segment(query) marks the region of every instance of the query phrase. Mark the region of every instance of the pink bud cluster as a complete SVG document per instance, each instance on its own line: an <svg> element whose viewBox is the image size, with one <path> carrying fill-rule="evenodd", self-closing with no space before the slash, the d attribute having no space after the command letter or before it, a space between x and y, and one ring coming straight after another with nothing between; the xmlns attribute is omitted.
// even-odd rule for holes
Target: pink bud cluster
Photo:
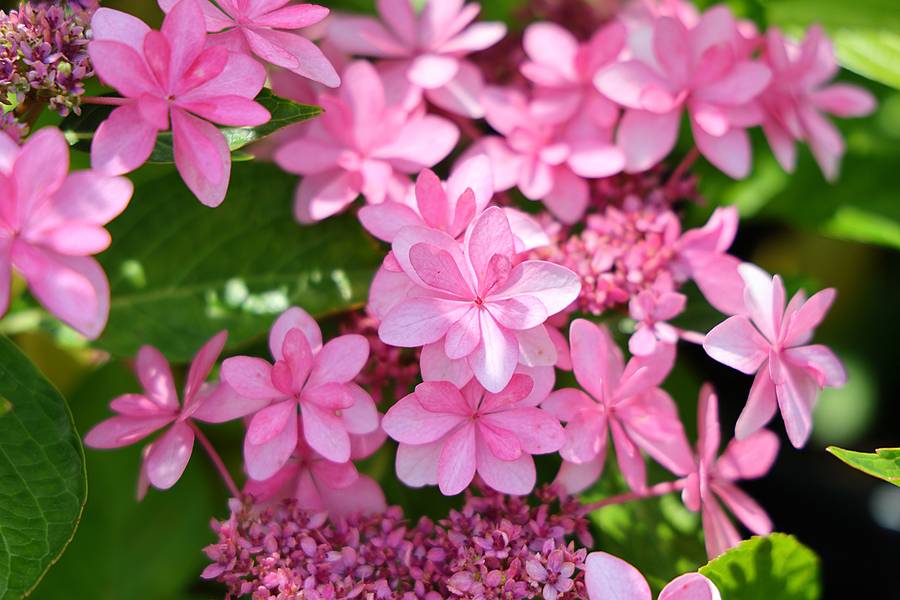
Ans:
<svg viewBox="0 0 900 600"><path fill-rule="evenodd" d="M586 551L565 540L577 534L583 543L590 543L586 520L578 515L578 504L572 498L556 504L552 492L541 490L537 507L531 507L520 497L506 496L484 489L482 498L468 493L465 505L436 524L424 516L414 526L404 520L400 507L392 507L381 513L353 514L326 521L325 514L306 511L290 500L258 512L236 500L231 500L232 516L224 522L212 522L220 541L204 549L213 562L202 575L227 583L231 596L266 600L297 595L324 600L373 597L396 600L433 600L450 597L478 600L493 598L512 600L539 598L546 600L587 599L583 573Z"/></svg>

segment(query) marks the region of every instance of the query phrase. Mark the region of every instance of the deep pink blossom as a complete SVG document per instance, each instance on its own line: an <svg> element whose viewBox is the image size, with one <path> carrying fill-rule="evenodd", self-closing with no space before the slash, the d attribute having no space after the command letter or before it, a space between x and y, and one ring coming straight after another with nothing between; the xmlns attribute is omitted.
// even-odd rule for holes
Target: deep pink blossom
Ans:
<svg viewBox="0 0 900 600"><path fill-rule="evenodd" d="M796 294L785 307L785 288L778 274L773 277L755 265L744 263L738 269L745 282L745 304L749 318L740 315L729 318L708 333L703 344L705 350L713 359L747 374L756 374L747 403L736 425L735 436L741 441L769 422L779 407L791 442L798 449L806 443L812 428L811 412L819 390L827 386L842 386L847 376L842 363L830 349L822 345L806 345L834 299L836 293L833 287L819 292L807 300L802 290Z"/></svg>
<svg viewBox="0 0 900 600"><path fill-rule="evenodd" d="M779 440L775 434L765 429L758 430L742 440L731 439L722 455L717 458L720 441L720 428L718 416L717 398L710 384L705 384L701 390L698 406L698 426L697 459L693 469L684 481L682 496L686 506L693 511L701 510L707 553L710 560L739 543L742 539L716 498L720 498L736 517L756 535L766 535L772 532L772 524L763 508L735 485L735 481L759 478L767 473L776 459L779 448Z"/></svg>
<svg viewBox="0 0 900 600"><path fill-rule="evenodd" d="M297 446L298 438L298 406L302 419L302 430L306 443L325 458L339 464L350 460L351 448L349 433L366 434L378 428L378 415L371 397L352 381L365 364L369 353L368 343L363 336L352 334L340 336L323 345L321 332L316 322L302 309L294 306L283 313L274 323L269 335L269 348L276 361L274 365L260 358L244 356L232 357L223 362L221 377L239 394L254 400L272 400L272 404L256 413L250 423L244 445L245 461L248 473L253 479L264 480L270 478L284 466Z"/></svg>
<svg viewBox="0 0 900 600"><path fill-rule="evenodd" d="M110 236L103 226L125 209L132 195L133 184L124 177L111 177L89 170L69 173L69 149L62 134L57 128L43 128L32 136L22 148L5 134L0 134L0 315L4 314L9 306L11 280L13 269L25 278L34 296L53 314L88 338L97 339L107 323L110 299L109 284L104 271L92 256L110 246Z"/></svg>
<svg viewBox="0 0 900 600"><path fill-rule="evenodd" d="M410 82L424 90L431 101L445 109L473 118L480 118L483 114L479 101L483 80L477 67L463 59L466 55L492 46L506 34L506 25L500 22L486 22L472 23L482 7L477 3L464 4L464 0L427 0L417 15L412 0L376 0L376 8L382 21L366 16L338 16L328 28L328 41L347 54L395 60Z"/></svg>
<svg viewBox="0 0 900 600"><path fill-rule="evenodd" d="M378 334L385 343L405 347L425 346L443 339L445 355L452 360L466 358L475 376L488 391L498 392L507 385L520 359L520 343L529 352L536 350L555 360L555 351L549 337L542 328L547 317L564 309L577 295L580 285L576 275L563 267L540 261L526 261L513 266L515 245L508 219L500 208L492 207L485 211L471 226L462 245L445 233L420 227L405 227L396 233L393 244L393 254L406 276L416 284L417 289L411 297L397 297L395 302L379 300L371 304L389 308L382 318ZM373 284L372 295L386 292Z"/></svg>
<svg viewBox="0 0 900 600"><path fill-rule="evenodd" d="M650 588L645 579L638 570L624 560L603 552L594 552L587 555L585 562L585 582L589 600L652 600ZM721 600L721 595L714 583L700 573L690 573L680 576L668 583L660 593L658 600Z"/></svg>
<svg viewBox="0 0 900 600"><path fill-rule="evenodd" d="M341 211L361 194L369 204L378 204L390 199L401 200L409 181L402 174L418 173L424 168L433 166L448 155L459 139L459 130L447 119L417 111L409 112L406 108L388 103L382 78L373 66L365 61L355 61L345 69L342 76L344 82L335 95L323 93L316 102L325 109L325 113L309 125L301 137L285 144L274 155L275 161L283 170L303 176L295 193L294 215L302 224L318 221Z"/></svg>
<svg viewBox="0 0 900 600"><path fill-rule="evenodd" d="M295 30L318 23L328 15L329 9L320 6L307 4L284 6L290 0L218 0L219 9L207 0L199 0L205 21L206 31L210 33L223 32L208 37L208 45L221 45L233 51L249 55L254 54L263 60L330 87L338 87L340 80L334 68L318 47L306 38L296 33L282 30ZM158 0L159 5L168 14L180 0Z"/></svg>
<svg viewBox="0 0 900 600"><path fill-rule="evenodd" d="M720 5L707 10L691 30L676 19L664 16L656 20L650 42L653 47L634 49L637 58L613 66L597 74L594 79L597 88L606 96L628 109L619 125L616 142L626 152L625 172L641 172L660 162L675 146L683 108L690 114L691 128L697 148L715 166L731 177L741 179L749 173L751 158L750 144L745 128L761 123L763 112L750 103L770 84L771 72L765 65L749 60L747 42L742 36L729 9Z"/></svg>
<svg viewBox="0 0 900 600"><path fill-rule="evenodd" d="M489 393L474 379L461 389L446 381L429 381L417 386L415 392L402 399L386 413L382 425L388 435L400 442L397 455L397 474L402 481L415 487L437 483L444 495L455 495L467 487L477 471L486 484L500 492L520 495L530 493L534 486L536 475L532 455L557 451L565 440L565 435L558 421L540 409L520 403L532 393L532 379L525 375L514 375L506 386L497 393Z"/></svg>
<svg viewBox="0 0 900 600"><path fill-rule="evenodd" d="M181 476L192 453L196 426L188 419L197 418L196 411L216 388L205 381L225 344L227 332L222 330L201 348L190 367L184 389L183 405L179 405L171 368L163 355L152 346L141 346L136 361L136 370L144 390L144 394L128 394L115 398L109 406L120 414L98 424L83 438L86 445L96 448L117 448L136 442L171 423L171 427L145 449L141 473L142 482L139 486L139 500L146 494L146 481L160 489L167 489L174 485Z"/></svg>
<svg viewBox="0 0 900 600"><path fill-rule="evenodd" d="M150 157L159 132L171 128L175 164L184 181L201 202L208 206L217 206L224 199L230 175L231 154L224 136L210 121L228 126L254 126L267 122L271 114L252 99L261 91L266 78L265 69L250 57L219 47L207 47L200 0L182 0L166 15L161 32L152 30L138 18L110 9L100 8L92 19L94 39L89 45L89 51L96 73L124 97L122 102L99 127L92 141L91 160L94 168L116 176L134 170Z"/></svg>
<svg viewBox="0 0 900 600"><path fill-rule="evenodd" d="M677 474L683 474L684 466L690 462L690 450L674 403L667 393L657 387L666 377L674 364L674 347L668 344L659 344L657 352L649 356L636 356L625 365L621 351L612 339L608 331L584 319L577 319L571 324L570 335L572 360L576 379L588 394L578 389L568 388L553 392L540 406L561 421L566 422L566 443L559 451L565 462L558 480L570 494L586 488L601 474L605 463L608 433L611 429L619 467L629 486L637 492L646 487L646 469L640 449Z"/></svg>
<svg viewBox="0 0 900 600"><path fill-rule="evenodd" d="M840 161L845 149L843 139L837 128L821 113L827 113L846 118L864 116L875 110L876 101L873 95L860 87L842 83L826 85L838 71L831 44L819 26L815 25L809 30L803 43L798 46L786 40L777 28L770 28L766 34L763 57L773 73L772 82L759 98L767 113L763 129L778 162L787 172L793 172L796 161L795 140L807 142L826 179L834 180L838 174Z"/></svg>

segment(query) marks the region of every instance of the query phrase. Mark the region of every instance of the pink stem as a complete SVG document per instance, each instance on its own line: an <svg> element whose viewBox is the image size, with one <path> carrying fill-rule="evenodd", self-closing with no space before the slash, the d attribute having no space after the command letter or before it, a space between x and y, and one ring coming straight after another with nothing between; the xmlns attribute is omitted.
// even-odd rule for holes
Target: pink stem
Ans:
<svg viewBox="0 0 900 600"><path fill-rule="evenodd" d="M241 494L226 467L210 442L193 421L188 420L187 422L194 432L196 437L207 452L222 477L233 497L240 498Z"/></svg>
<svg viewBox="0 0 900 600"><path fill-rule="evenodd" d="M666 186L674 186L683 177L685 173L693 164L700 155L698 148L695 145L691 150L682 160L678 165L669 178Z"/></svg>
<svg viewBox="0 0 900 600"><path fill-rule="evenodd" d="M81 97L80 102L82 103L107 105L122 106L127 104L134 103L134 100L127 98L101 97Z"/></svg>
<svg viewBox="0 0 900 600"><path fill-rule="evenodd" d="M681 479L670 482L663 482L650 487L642 492L631 492L610 497L603 500L588 504L582 506L579 512L581 516L590 512L609 505L621 503L637 499L643 499L651 497L660 496L672 492L679 491L685 487L685 480Z"/></svg>

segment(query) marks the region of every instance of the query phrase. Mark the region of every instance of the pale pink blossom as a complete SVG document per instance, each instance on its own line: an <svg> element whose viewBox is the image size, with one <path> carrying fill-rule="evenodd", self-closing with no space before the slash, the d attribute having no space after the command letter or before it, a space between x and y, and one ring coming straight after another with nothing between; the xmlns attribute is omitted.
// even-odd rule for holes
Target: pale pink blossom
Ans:
<svg viewBox="0 0 900 600"><path fill-rule="evenodd" d="M284 6L290 0L218 0L218 8L207 0L199 0L207 33L223 32L208 37L208 45L222 45L230 50L248 55L254 55L272 64L330 87L336 87L341 83L335 69L315 44L299 34L282 30L296 30L318 23L328 15L329 9L320 6L307 4ZM164 13L169 13L180 0L157 0Z"/></svg>
<svg viewBox="0 0 900 600"><path fill-rule="evenodd" d="M371 397L352 381L365 364L369 353L368 341L362 336L353 334L340 336L323 345L321 332L316 322L302 309L294 306L283 313L274 323L269 335L269 348L276 361L274 365L260 358L244 356L232 357L223 362L221 376L238 394L254 400L269 400L273 403L255 414L249 426L244 445L245 461L248 473L253 479L264 480L272 476L284 466L298 444L298 407L302 418L302 432L306 442L311 448L332 462L343 463L350 459L351 449L349 434L367 434L378 428L378 415Z"/></svg>
<svg viewBox="0 0 900 600"><path fill-rule="evenodd" d="M395 60L410 82L425 90L429 100L445 109L473 118L480 118L483 114L478 99L484 82L477 67L463 59L466 55L492 46L506 34L506 25L500 22L472 22L481 10L478 3L464 4L464 0L427 0L418 15L411 0L376 0L376 8L381 20L366 16L337 16L329 26L328 41L347 54Z"/></svg>
<svg viewBox="0 0 900 600"><path fill-rule="evenodd" d="M132 195L133 184L124 177L110 177L96 171L86 170L69 173L69 149L59 129L47 127L38 131L21 147L8 136L0 134L0 315L5 314L10 302L10 288L13 269L25 278L33 295L54 315L90 339L97 339L107 323L110 299L109 284L103 269L91 255L101 252L109 246L111 238L103 226L125 209Z"/></svg>
<svg viewBox="0 0 900 600"><path fill-rule="evenodd" d="M123 174L136 169L150 157L159 132L171 128L175 164L185 183L203 204L216 207L224 199L230 175L231 154L224 136L210 121L228 126L257 126L269 121L270 113L252 99L261 91L266 77L265 68L250 57L219 47L206 47L206 34L199 0L181 0L165 18L161 32L152 30L139 19L118 11L102 8L95 13L92 22L94 39L88 48L97 75L125 98L99 127L92 141L91 161L94 168L113 175Z"/></svg>
<svg viewBox="0 0 900 600"><path fill-rule="evenodd" d="M486 153L491 159L494 175L495 191L504 191L515 186L529 200L540 200L555 217L567 224L575 223L583 217L590 198L589 184L585 179L610 176L621 171L625 163L623 151L612 143L612 125L601 129L589 117L587 112L576 113L572 120L560 120L554 115L540 115L540 106L517 89L489 86L484 92L485 119L501 136L487 136L478 141L467 153Z"/></svg>
<svg viewBox="0 0 900 600"><path fill-rule="evenodd" d="M141 346L136 361L137 374L144 390L144 394L128 394L115 398L109 406L120 414L96 425L84 438L85 444L95 448L116 448L134 443L171 423L171 427L144 450L139 487L139 500L147 491L146 482L160 489L167 489L173 486L181 476L191 455L195 436L199 431L190 420L199 418L196 412L210 394L214 393L216 386L205 381L225 344L227 332L222 330L201 348L192 363L186 380L182 406L179 402L170 365L157 349L150 346Z"/></svg>
<svg viewBox="0 0 900 600"><path fill-rule="evenodd" d="M767 473L776 459L779 448L779 440L775 434L765 429L758 430L742 440L731 439L722 455L717 458L720 440L717 400L711 385L705 384L701 389L698 407L698 427L697 458L694 468L684 481L682 496L686 506L693 511L701 510L707 553L710 560L741 542L742 538L718 502L717 496L745 526L757 535L766 535L772 532L772 524L764 509L735 485L735 481L759 478Z"/></svg>
<svg viewBox="0 0 900 600"><path fill-rule="evenodd" d="M636 321L635 330L628 343L629 351L634 355L647 356L656 352L660 343L673 345L677 343L680 336L680 330L666 322L682 313L686 305L687 297L674 291L674 285L670 275L666 273L659 277L651 288L643 290L629 301L629 316Z"/></svg>
<svg viewBox="0 0 900 600"><path fill-rule="evenodd" d="M624 150L626 157L625 171L631 173L645 171L661 161L673 148L677 139L683 109L687 110L695 143L700 152L715 166L731 177L738 179L748 176L751 160L750 143L745 128L762 122L762 111L752 103L771 81L771 71L764 65L750 60L748 44L741 34L729 9L720 5L707 10L691 30L678 20L664 16L657 18L646 49L634 52L638 58L615 65L597 74L593 82L603 94L628 109L620 122L616 142Z"/></svg>
<svg viewBox="0 0 900 600"><path fill-rule="evenodd" d="M876 110L876 101L872 94L860 87L842 83L826 85L836 74L839 68L835 60L831 43L817 24L809 29L803 43L799 46L786 40L778 28L770 28L766 34L763 57L773 73L772 82L759 98L767 113L763 129L778 162L787 172L793 172L796 164L795 140L807 142L826 179L832 181L837 177L841 158L846 148L839 130L821 113L829 113L843 118L865 116Z"/></svg>
<svg viewBox="0 0 900 600"><path fill-rule="evenodd" d="M608 435L611 430L619 468L629 486L637 492L646 487L646 469L641 449L674 473L681 474L691 455L675 404L667 393L657 387L666 377L674 364L675 348L668 344L659 344L656 352L649 356L635 356L625 365L622 353L605 328L583 319L575 319L570 328L571 354L576 380L588 393L571 388L554 391L540 406L559 420L566 422L566 442L559 452L565 462L557 480L571 494L586 488L601 474L605 463Z"/></svg>
<svg viewBox="0 0 900 600"><path fill-rule="evenodd" d="M533 111L545 119L555 118L561 121L570 119L578 112L584 111L595 125L602 129L612 129L619 119L619 106L599 93L592 80L595 74L616 61L625 44L626 30L622 22L612 21L603 27L597 30L588 42L580 43L574 35L562 26L551 22L540 22L529 25L524 31L523 46L529 60L521 64L519 68L523 75L535 84L533 95Z"/></svg>
<svg viewBox="0 0 900 600"><path fill-rule="evenodd" d="M302 435L297 435L297 446L286 464L270 478L262 481L249 478L242 492L251 495L255 505L271 506L282 500L293 499L297 507L315 511L326 511L331 515L344 515L361 511L369 513L387 511L387 506L384 494L377 482L365 475L359 473L352 462L337 463L327 460L309 446ZM351 436L351 460L362 460L379 448L387 436L379 427L367 436Z"/></svg>
<svg viewBox="0 0 900 600"><path fill-rule="evenodd" d="M735 437L741 441L769 422L779 407L791 442L798 449L806 443L812 428L811 412L819 390L827 386L842 386L846 381L846 372L840 360L830 349L822 345L807 345L815 329L822 320L834 299L836 292L832 287L819 292L808 299L801 289L785 307L785 287L778 274L773 277L755 265L744 263L737 269L745 282L745 305L750 318L740 315L729 318L708 333L703 344L705 350L713 359L747 374L756 374L747 403L736 424Z"/></svg>
<svg viewBox="0 0 900 600"><path fill-rule="evenodd" d="M447 119L387 103L383 80L373 66L365 61L357 61L350 64L343 73L343 84L337 91L337 95L323 94L316 101L326 112L310 124L301 137L287 143L274 154L275 162L286 171L303 175L295 194L294 215L302 223L311 223L340 212L361 194L369 204L379 204L389 199L401 200L409 184L404 174L418 173L424 168L433 166L448 155L459 139L459 130Z"/></svg>
<svg viewBox="0 0 900 600"><path fill-rule="evenodd" d="M638 570L624 560L603 552L594 552L587 555L585 562L585 583L589 600L652 600L650 588L645 579ZM720 592L713 582L700 573L689 573L680 576L668 583L660 593L658 600L721 600Z"/></svg>
<svg viewBox="0 0 900 600"><path fill-rule="evenodd" d="M536 475L532 455L554 452L564 443L565 435L558 421L545 412L523 402L532 392L532 379L525 375L514 375L506 386L497 393L488 392L474 379L461 389L446 381L429 381L418 385L414 393L400 400L385 415L382 426L389 435L400 443L397 455L397 475L403 482L415 487L437 483L444 495L455 495L464 490L477 472L488 486L503 493L524 495L533 491Z"/></svg>
<svg viewBox="0 0 900 600"><path fill-rule="evenodd" d="M576 297L580 286L576 275L563 267L540 261L527 261L514 265L515 245L508 219L500 208L492 207L485 211L471 225L462 244L443 232L421 227L404 227L394 236L393 254L403 273L418 286L414 293L374 300L371 304L386 309L378 334L384 343L404 347L420 347L443 340L445 355L452 360L466 358L475 376L488 391L498 392L507 385L520 359L520 344L544 354L547 367L555 362L556 355L551 340L542 327L547 317L566 308ZM374 281L370 295L391 294L391 289L379 288Z"/></svg>

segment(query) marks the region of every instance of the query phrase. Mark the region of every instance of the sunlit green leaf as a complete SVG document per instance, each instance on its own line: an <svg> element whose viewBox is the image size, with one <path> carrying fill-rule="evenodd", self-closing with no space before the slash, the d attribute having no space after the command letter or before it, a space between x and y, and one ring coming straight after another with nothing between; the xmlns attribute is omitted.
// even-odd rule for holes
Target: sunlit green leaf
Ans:
<svg viewBox="0 0 900 600"><path fill-rule="evenodd" d="M821 585L819 579L819 560L815 553L797 541L793 536L777 533L762 537L754 537L729 550L698 570L717 585L723 600L816 600L821 595Z"/></svg>
<svg viewBox="0 0 900 600"><path fill-rule="evenodd" d="M9 339L0 335L0 394L5 400L7 413L0 419L0 599L7 600L22 598L29 593L63 552L75 532L87 494L85 466L81 442L74 428L71 414L62 396Z"/></svg>
<svg viewBox="0 0 900 600"><path fill-rule="evenodd" d="M842 449L831 445L826 450L850 466L870 475L889 482L900 487L900 448L885 448L876 450L876 453L868 453L858 452Z"/></svg>
<svg viewBox="0 0 900 600"><path fill-rule="evenodd" d="M199 204L175 173L139 184L128 209L108 226L113 241L109 249L98 257L110 280L112 300L108 325L97 344L113 353L132 357L143 343L155 346L172 361L189 361L198 348L221 329L229 330L229 348L266 333L276 317L288 307L297 304L316 317L362 304L383 254L363 232L356 218L350 214L331 218L312 226L300 226L293 218L291 207L296 178L269 164L245 163L234 167L228 193L221 206L211 209Z"/></svg>

